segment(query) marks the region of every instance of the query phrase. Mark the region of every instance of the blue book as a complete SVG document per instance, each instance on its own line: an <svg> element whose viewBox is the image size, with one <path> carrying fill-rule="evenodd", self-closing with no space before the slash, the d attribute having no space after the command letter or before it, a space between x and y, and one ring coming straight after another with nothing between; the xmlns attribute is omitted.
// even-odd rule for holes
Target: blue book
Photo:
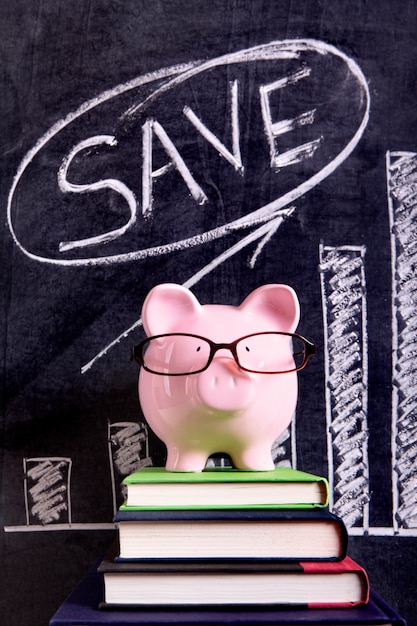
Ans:
<svg viewBox="0 0 417 626"><path fill-rule="evenodd" d="M113 519L118 524L120 548L120 557L125 559L164 558L271 558L302 560L342 560L346 555L348 538L345 526L341 519L324 508L312 509L273 509L155 510L139 509L122 505Z"/></svg>
<svg viewBox="0 0 417 626"><path fill-rule="evenodd" d="M406 626L406 621L372 590L368 604L358 607L343 609L319 609L275 608L259 609L255 607L211 609L205 609L198 607L161 610L157 607L138 610L110 610L98 608L103 598L103 581L96 564L86 575L49 622L49 626L172 626L180 624L186 626L208 625L241 626L250 625L291 626L332 626Z"/></svg>

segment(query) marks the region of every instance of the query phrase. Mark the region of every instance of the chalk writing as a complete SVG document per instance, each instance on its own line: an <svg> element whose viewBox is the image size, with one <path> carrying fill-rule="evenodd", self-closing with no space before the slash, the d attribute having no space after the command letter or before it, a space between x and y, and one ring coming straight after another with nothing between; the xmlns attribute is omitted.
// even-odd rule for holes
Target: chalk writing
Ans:
<svg viewBox="0 0 417 626"><path fill-rule="evenodd" d="M116 87L85 103L78 109L55 124L26 155L19 167L9 194L7 211L9 228L15 242L22 252L35 261L63 266L67 265L78 266L115 263L138 260L200 245L241 229L247 229L275 219L281 210L291 204L331 174L350 154L361 138L369 117L369 92L366 80L356 63L337 49L322 42L311 40L288 40L255 47L205 62L196 62L164 69ZM157 105L159 99L190 81L204 77L210 70L236 67L237 72L240 65L261 61L269 69L258 89L259 111L264 123L265 138L269 144L273 168L293 166L307 158L313 162L319 146L328 146L314 166L306 175L305 180L282 193L282 181L277 180L277 197L267 204L221 226L177 240L135 249L128 252L97 254L93 256L71 258L62 254L82 248L101 245L124 238L129 233L135 236L129 242L134 245L137 232L132 226L142 227L137 215L146 216L153 211L153 187L156 179L160 179L174 168L196 204L207 203L210 199L181 154L181 137L171 138L172 130L167 129L149 110L150 105ZM17 189L25 190L25 176L31 168L36 172L37 160L40 153L59 137L61 146L66 144L66 128L77 123L77 134L85 131L81 123L83 115L96 109L99 117L100 106L127 95L134 99L136 90L151 86L155 87L121 115L115 112L115 125L122 120L132 121L144 116L142 123L142 210L138 210L137 193L118 176L105 178L92 182L76 183L71 178L71 170L75 168L77 157L82 158L82 170L86 169L91 152L87 149L106 144L116 152L120 145L119 136L99 133L81 139L66 150L57 169L57 185L61 193L92 196L104 190L110 190L123 198L129 209L129 217L122 226L85 238L57 242L58 256L46 255L30 249L30 241L23 242L14 221L15 197ZM350 91L356 90L356 101L361 103L348 133L340 136L337 144L324 141L325 137L318 129L319 117L313 108L285 120L275 119L271 102L272 94L278 90L294 88L301 81L310 79L309 63L319 65L325 62L322 73L332 71L338 74L348 72ZM227 91L230 95L231 152L195 113L189 102L182 103L179 113L195 131L219 152L220 156L241 175L254 163L244 163L239 140L238 90L240 82L237 77ZM307 62L307 67L293 72L290 77L268 81L266 77L280 71L279 62L290 59L300 66ZM168 158L168 164L153 168L153 136L158 139ZM309 141L303 141L298 145L295 130L310 126L317 127L318 136ZM279 151L277 141L285 135L294 135L296 145ZM24 210L33 209L33 195L23 193L19 202L28 203ZM54 220L49 220L52 239L54 231ZM180 126L181 136L190 132ZM43 207L35 207L42 213Z"/></svg>
<svg viewBox="0 0 417 626"><path fill-rule="evenodd" d="M64 242L60 242L59 249L62 252L82 247L106 243L115 239L123 235L135 222L137 209L135 197L129 188L119 180L111 179L101 180L93 183L85 184L76 184L68 182L68 170L73 160L77 154L90 147L105 144L112 146L116 146L116 139L112 136L96 136L82 141L73 148L70 152L63 160L57 175L58 185L62 192L70 192L78 194L83 194L106 189L110 189L121 195L126 201L129 207L130 213L128 221L121 227L106 233L78 241Z"/></svg>
<svg viewBox="0 0 417 626"><path fill-rule="evenodd" d="M200 205L206 203L208 199L203 190L194 178L179 152L165 130L159 122L155 120L147 120L143 126L143 160L142 191L142 211L144 216L148 216L152 209L152 183L153 179L162 176L173 167L177 169L193 198ZM152 145L153 133L157 136L170 159L169 163L156 170L152 170Z"/></svg>
<svg viewBox="0 0 417 626"><path fill-rule="evenodd" d="M229 162L239 173L244 174L244 167L242 160L240 145L240 133L238 103L238 91L239 83L236 79L231 85L231 110L230 114L232 134L232 152L206 127L189 106L184 107L183 112L187 118L207 141L217 150L219 154Z"/></svg>
<svg viewBox="0 0 417 626"><path fill-rule="evenodd" d="M302 113L295 117L275 122L272 119L270 103L270 96L272 92L294 84L301 79L308 78L311 73L311 68L304 68L288 77L282 78L268 85L261 85L260 90L260 98L265 130L269 142L271 161L271 167L277 170L300 162L307 158L311 158L318 147L323 137L320 137L312 141L307 142L286 151L281 155L277 149L277 139L282 135L307 124L313 124L314 120L315 110L310 110Z"/></svg>

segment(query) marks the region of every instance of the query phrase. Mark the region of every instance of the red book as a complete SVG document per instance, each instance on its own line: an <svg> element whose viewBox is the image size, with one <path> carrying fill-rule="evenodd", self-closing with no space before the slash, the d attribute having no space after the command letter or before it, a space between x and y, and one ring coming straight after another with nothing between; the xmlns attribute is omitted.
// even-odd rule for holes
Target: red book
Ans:
<svg viewBox="0 0 417 626"><path fill-rule="evenodd" d="M263 605L313 607L351 607L366 603L369 597L369 583L366 571L349 557L337 562L286 562L270 559L153 559L130 561L114 561L114 551L102 561L98 569L104 575L104 605L111 606L199 606Z"/></svg>
<svg viewBox="0 0 417 626"><path fill-rule="evenodd" d="M126 607L103 610L98 608L103 595L102 576L97 571L97 565L94 565L51 619L50 626L179 626L199 626L203 624L207 626L277 626L278 624L290 626L357 626L366 624L368 626L406 626L405 620L371 589L369 601L365 604L347 609L342 608L304 609L299 607L265 606L207 607L201 606L191 607L144 607L130 610Z"/></svg>

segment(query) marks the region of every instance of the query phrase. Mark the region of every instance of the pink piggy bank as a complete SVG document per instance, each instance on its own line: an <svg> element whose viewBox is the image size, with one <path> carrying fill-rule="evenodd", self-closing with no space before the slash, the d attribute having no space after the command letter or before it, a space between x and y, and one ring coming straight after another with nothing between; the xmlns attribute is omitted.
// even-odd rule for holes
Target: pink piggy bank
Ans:
<svg viewBox="0 0 417 626"><path fill-rule="evenodd" d="M211 453L228 453L236 468L248 470L269 470L274 468L271 452L272 445L288 426L294 414L297 400L297 371L303 367L315 350L314 345L295 333L299 318L299 302L293 289L286 285L270 284L257 288L239 306L219 305L202 305L188 289L176 284L162 284L153 288L146 297L142 311L143 326L148 337L133 349L133 358L142 365L139 377L139 398L144 415L150 427L167 447L166 469L173 471L202 471Z"/></svg>

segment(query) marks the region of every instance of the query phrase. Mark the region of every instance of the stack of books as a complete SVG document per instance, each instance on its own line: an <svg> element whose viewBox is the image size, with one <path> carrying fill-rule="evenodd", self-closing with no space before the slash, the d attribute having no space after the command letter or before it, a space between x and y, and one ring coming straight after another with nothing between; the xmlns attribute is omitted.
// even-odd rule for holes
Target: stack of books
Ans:
<svg viewBox="0 0 417 626"><path fill-rule="evenodd" d="M328 482L323 478L282 466L267 472L247 472L230 468L211 468L199 473L180 473L146 467L126 478L127 498L115 517L118 527L118 539L104 558L93 568L51 620L50 626L118 624L226 624L230 626L248 624L301 624L305 626L325 624L357 624L404 626L404 620L371 590L365 570L347 555L348 535L343 521L328 509Z"/></svg>
<svg viewBox="0 0 417 626"><path fill-rule="evenodd" d="M243 471L230 468L211 468L199 473L179 473L151 467L143 468L126 478L127 499L117 512L118 540L97 568L104 578L103 607L243 607L294 606L308 608L348 608L367 604L370 593L369 581L365 570L347 555L348 535L343 521L328 510L328 482L323 478L286 467L264 472Z"/></svg>

